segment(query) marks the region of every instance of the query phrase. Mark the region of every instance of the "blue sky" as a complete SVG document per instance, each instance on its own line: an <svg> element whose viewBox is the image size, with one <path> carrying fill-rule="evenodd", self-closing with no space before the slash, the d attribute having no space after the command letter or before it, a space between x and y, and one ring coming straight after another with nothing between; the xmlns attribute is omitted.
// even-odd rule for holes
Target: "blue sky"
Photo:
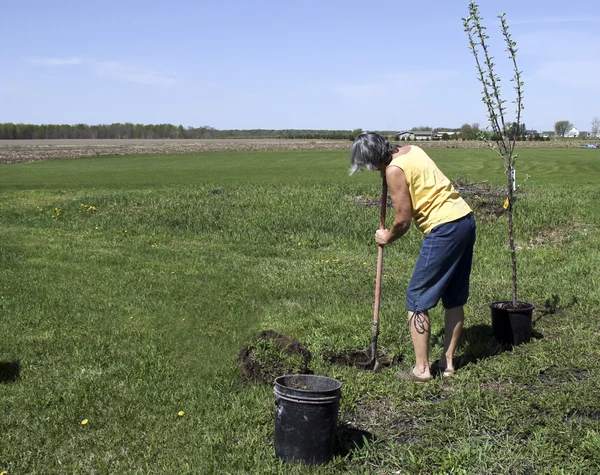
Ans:
<svg viewBox="0 0 600 475"><path fill-rule="evenodd" d="M228 129L273 128L400 130L417 126L458 127L464 123L486 124L485 108L461 18L466 16L468 1L408 2L404 1L306 0L295 2L263 0L248 1L64 0L3 0L0 12L0 122L94 124L118 122L167 123ZM519 49L518 61L525 82L524 121L528 128L552 130L557 120L568 120L581 130L589 130L592 119L600 114L600 1L585 0L533 2L520 0L480 1L480 7L502 75L505 99L514 100L510 77L511 71L503 48L496 14L504 12Z"/></svg>

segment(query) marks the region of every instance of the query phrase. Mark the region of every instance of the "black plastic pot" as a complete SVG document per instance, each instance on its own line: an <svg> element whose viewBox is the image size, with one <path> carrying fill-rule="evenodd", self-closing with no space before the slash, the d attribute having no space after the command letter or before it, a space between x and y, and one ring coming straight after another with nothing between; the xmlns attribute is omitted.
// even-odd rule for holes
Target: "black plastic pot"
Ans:
<svg viewBox="0 0 600 475"><path fill-rule="evenodd" d="M535 305L525 302L518 302L524 308L499 308L498 305L508 304L512 304L512 301L498 301L490 304L492 320L492 336L498 343L516 346L530 341L532 329L532 315Z"/></svg>
<svg viewBox="0 0 600 475"><path fill-rule="evenodd" d="M274 389L276 410L275 411L275 455L287 462L316 465L325 464L333 458L333 454L342 383L334 379L321 376L309 375L287 375L276 378Z"/></svg>

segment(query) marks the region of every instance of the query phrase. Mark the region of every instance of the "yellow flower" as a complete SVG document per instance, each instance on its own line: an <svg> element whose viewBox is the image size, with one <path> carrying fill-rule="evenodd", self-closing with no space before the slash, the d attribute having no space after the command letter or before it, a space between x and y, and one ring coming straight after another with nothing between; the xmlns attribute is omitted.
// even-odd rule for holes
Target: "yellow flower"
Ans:
<svg viewBox="0 0 600 475"><path fill-rule="evenodd" d="M85 419L81 421L81 425L85 425L88 424L88 419Z"/></svg>
<svg viewBox="0 0 600 475"><path fill-rule="evenodd" d="M0 472L0 475L8 475L8 472L6 471L2 471L4 472Z"/></svg>
<svg viewBox="0 0 600 475"><path fill-rule="evenodd" d="M185 416L183 415L185 414L184 411L179 411L178 414L179 417Z"/></svg>

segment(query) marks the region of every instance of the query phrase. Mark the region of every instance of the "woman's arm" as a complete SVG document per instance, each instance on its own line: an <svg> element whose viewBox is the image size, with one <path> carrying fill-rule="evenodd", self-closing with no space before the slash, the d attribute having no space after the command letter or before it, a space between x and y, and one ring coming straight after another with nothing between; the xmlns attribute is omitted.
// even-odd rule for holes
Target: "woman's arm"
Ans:
<svg viewBox="0 0 600 475"><path fill-rule="evenodd" d="M386 170L386 177L389 195L391 197L395 215L394 222L390 230L377 230L375 239L377 243L381 245L389 244L396 240L405 234L410 228L412 217L412 204L405 173L402 169L396 166L389 166Z"/></svg>

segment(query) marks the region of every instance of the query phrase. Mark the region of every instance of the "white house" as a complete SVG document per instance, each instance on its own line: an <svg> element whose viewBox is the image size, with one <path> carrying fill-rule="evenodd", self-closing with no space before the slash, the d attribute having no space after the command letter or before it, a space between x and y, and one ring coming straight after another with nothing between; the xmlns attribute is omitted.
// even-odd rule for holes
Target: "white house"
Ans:
<svg viewBox="0 0 600 475"><path fill-rule="evenodd" d="M420 131L416 130L414 131L406 131L400 132L397 136L397 140L433 140L433 135L431 130L427 131Z"/></svg>
<svg viewBox="0 0 600 475"><path fill-rule="evenodd" d="M452 137L457 134L459 133L455 131L450 131L440 130L436 132L435 137L437 140L441 140L444 134L445 134L450 137Z"/></svg>
<svg viewBox="0 0 600 475"><path fill-rule="evenodd" d="M580 133L575 127L572 127L570 130L565 133L564 137L579 137Z"/></svg>

